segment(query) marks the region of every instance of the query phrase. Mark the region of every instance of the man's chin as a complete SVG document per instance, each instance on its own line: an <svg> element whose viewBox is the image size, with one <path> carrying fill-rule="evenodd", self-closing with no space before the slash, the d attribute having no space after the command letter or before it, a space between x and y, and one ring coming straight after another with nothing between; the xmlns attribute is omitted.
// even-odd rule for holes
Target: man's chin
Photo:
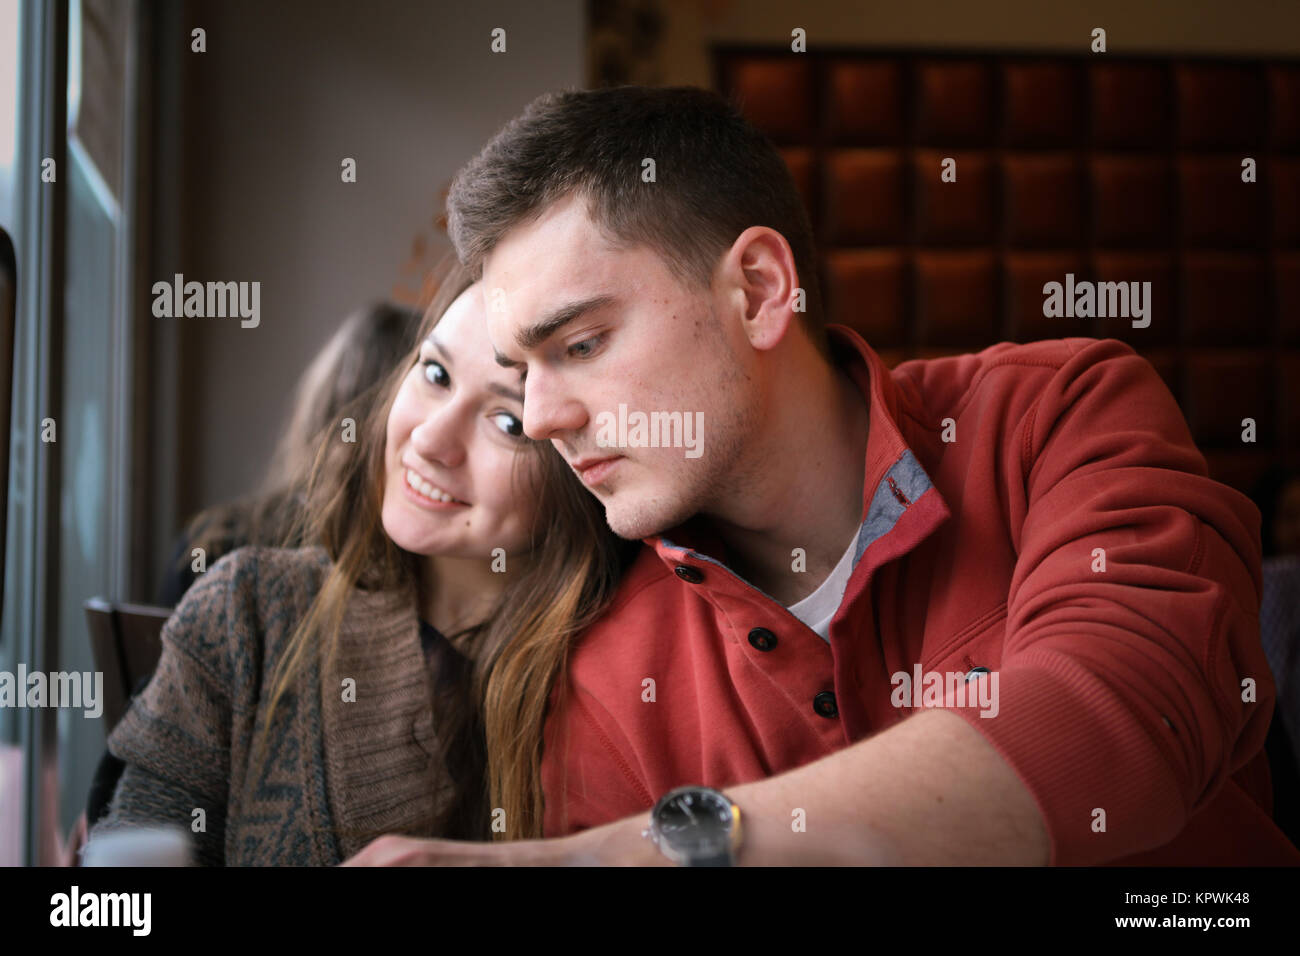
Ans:
<svg viewBox="0 0 1300 956"><path fill-rule="evenodd" d="M676 510L659 507L646 508L626 507L616 500L606 500L605 507L607 524L612 532L619 537L628 540L641 540L659 535L681 524L688 515L678 516Z"/></svg>

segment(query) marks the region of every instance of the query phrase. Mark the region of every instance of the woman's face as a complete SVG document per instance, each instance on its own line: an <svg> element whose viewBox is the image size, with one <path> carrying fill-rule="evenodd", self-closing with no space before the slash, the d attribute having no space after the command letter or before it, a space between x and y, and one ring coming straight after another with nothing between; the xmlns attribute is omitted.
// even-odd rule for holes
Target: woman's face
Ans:
<svg viewBox="0 0 1300 956"><path fill-rule="evenodd" d="M517 373L498 366L488 337L481 294L476 284L456 299L421 347L419 359L401 383L387 422L382 520L386 533L401 548L420 555L491 559L495 548L514 555L525 547L534 516L533 495L515 493L515 475L528 488L536 469L522 430L522 402Z"/></svg>

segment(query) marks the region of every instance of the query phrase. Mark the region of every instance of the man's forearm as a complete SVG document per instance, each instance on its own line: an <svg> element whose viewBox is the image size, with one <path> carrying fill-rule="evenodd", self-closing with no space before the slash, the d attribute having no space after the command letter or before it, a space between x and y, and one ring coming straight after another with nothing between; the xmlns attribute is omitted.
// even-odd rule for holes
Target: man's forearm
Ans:
<svg viewBox="0 0 1300 956"><path fill-rule="evenodd" d="M1049 837L1035 802L1013 771L987 741L956 714L928 709L881 733L814 762L769 779L725 788L741 809L744 838L739 860L742 865L1046 865L1050 855ZM638 815L561 840L586 862L655 863L659 852L640 835L647 821Z"/></svg>

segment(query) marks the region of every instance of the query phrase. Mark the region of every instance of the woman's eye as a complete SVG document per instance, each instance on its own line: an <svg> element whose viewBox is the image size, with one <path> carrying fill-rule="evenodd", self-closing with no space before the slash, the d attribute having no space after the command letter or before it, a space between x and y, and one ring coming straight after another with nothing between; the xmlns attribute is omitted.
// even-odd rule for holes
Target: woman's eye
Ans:
<svg viewBox="0 0 1300 956"><path fill-rule="evenodd" d="M502 430L513 437L523 437L523 429L521 420L509 413L502 412L495 413L492 417Z"/></svg>
<svg viewBox="0 0 1300 956"><path fill-rule="evenodd" d="M426 380L431 383L446 388L450 383L450 376L444 367L438 361L431 359L425 359L420 362L424 367Z"/></svg>

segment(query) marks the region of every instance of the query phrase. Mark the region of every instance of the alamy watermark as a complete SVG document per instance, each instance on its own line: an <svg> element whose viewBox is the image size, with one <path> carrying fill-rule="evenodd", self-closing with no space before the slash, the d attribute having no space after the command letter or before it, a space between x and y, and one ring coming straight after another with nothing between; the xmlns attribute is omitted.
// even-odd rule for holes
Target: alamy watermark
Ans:
<svg viewBox="0 0 1300 956"><path fill-rule="evenodd" d="M996 717L999 711L998 696L998 672L976 667L969 672L923 672L920 664L916 664L912 672L900 671L893 674L890 680L895 689L891 692L891 704L896 707L979 707L982 718Z"/></svg>
<svg viewBox="0 0 1300 956"><path fill-rule="evenodd" d="M1073 273L1067 273L1065 284L1053 281L1043 285L1044 302L1043 315L1049 318L1101 318L1114 317L1131 318L1133 328L1145 328L1150 325L1151 293L1152 282L1094 282L1086 280L1075 283Z"/></svg>
<svg viewBox="0 0 1300 956"><path fill-rule="evenodd" d="M130 928L134 936L148 936L151 931L151 892L81 892L79 885L72 885L67 893L55 893L51 898L50 925L54 927L119 927Z"/></svg>
<svg viewBox="0 0 1300 956"><path fill-rule="evenodd" d="M28 672L25 664L20 662L17 672L0 671L0 707L25 708L82 708L86 718L97 718L102 714L103 694L103 672L53 672L49 674L38 671Z"/></svg>
<svg viewBox="0 0 1300 956"><path fill-rule="evenodd" d="M201 283L197 281L184 281L183 274L177 273L173 282L159 281L153 284L152 291L154 298L152 310L154 316L159 318L194 317L220 318L239 317L243 328L256 328L260 323L260 282L235 281Z"/></svg>
<svg viewBox="0 0 1300 956"><path fill-rule="evenodd" d="M702 454L703 412L655 411L648 413L639 411L629 412L626 404L620 402L617 413L602 410L596 417L597 430L596 444L601 447L653 447L685 448L685 458L699 458Z"/></svg>

